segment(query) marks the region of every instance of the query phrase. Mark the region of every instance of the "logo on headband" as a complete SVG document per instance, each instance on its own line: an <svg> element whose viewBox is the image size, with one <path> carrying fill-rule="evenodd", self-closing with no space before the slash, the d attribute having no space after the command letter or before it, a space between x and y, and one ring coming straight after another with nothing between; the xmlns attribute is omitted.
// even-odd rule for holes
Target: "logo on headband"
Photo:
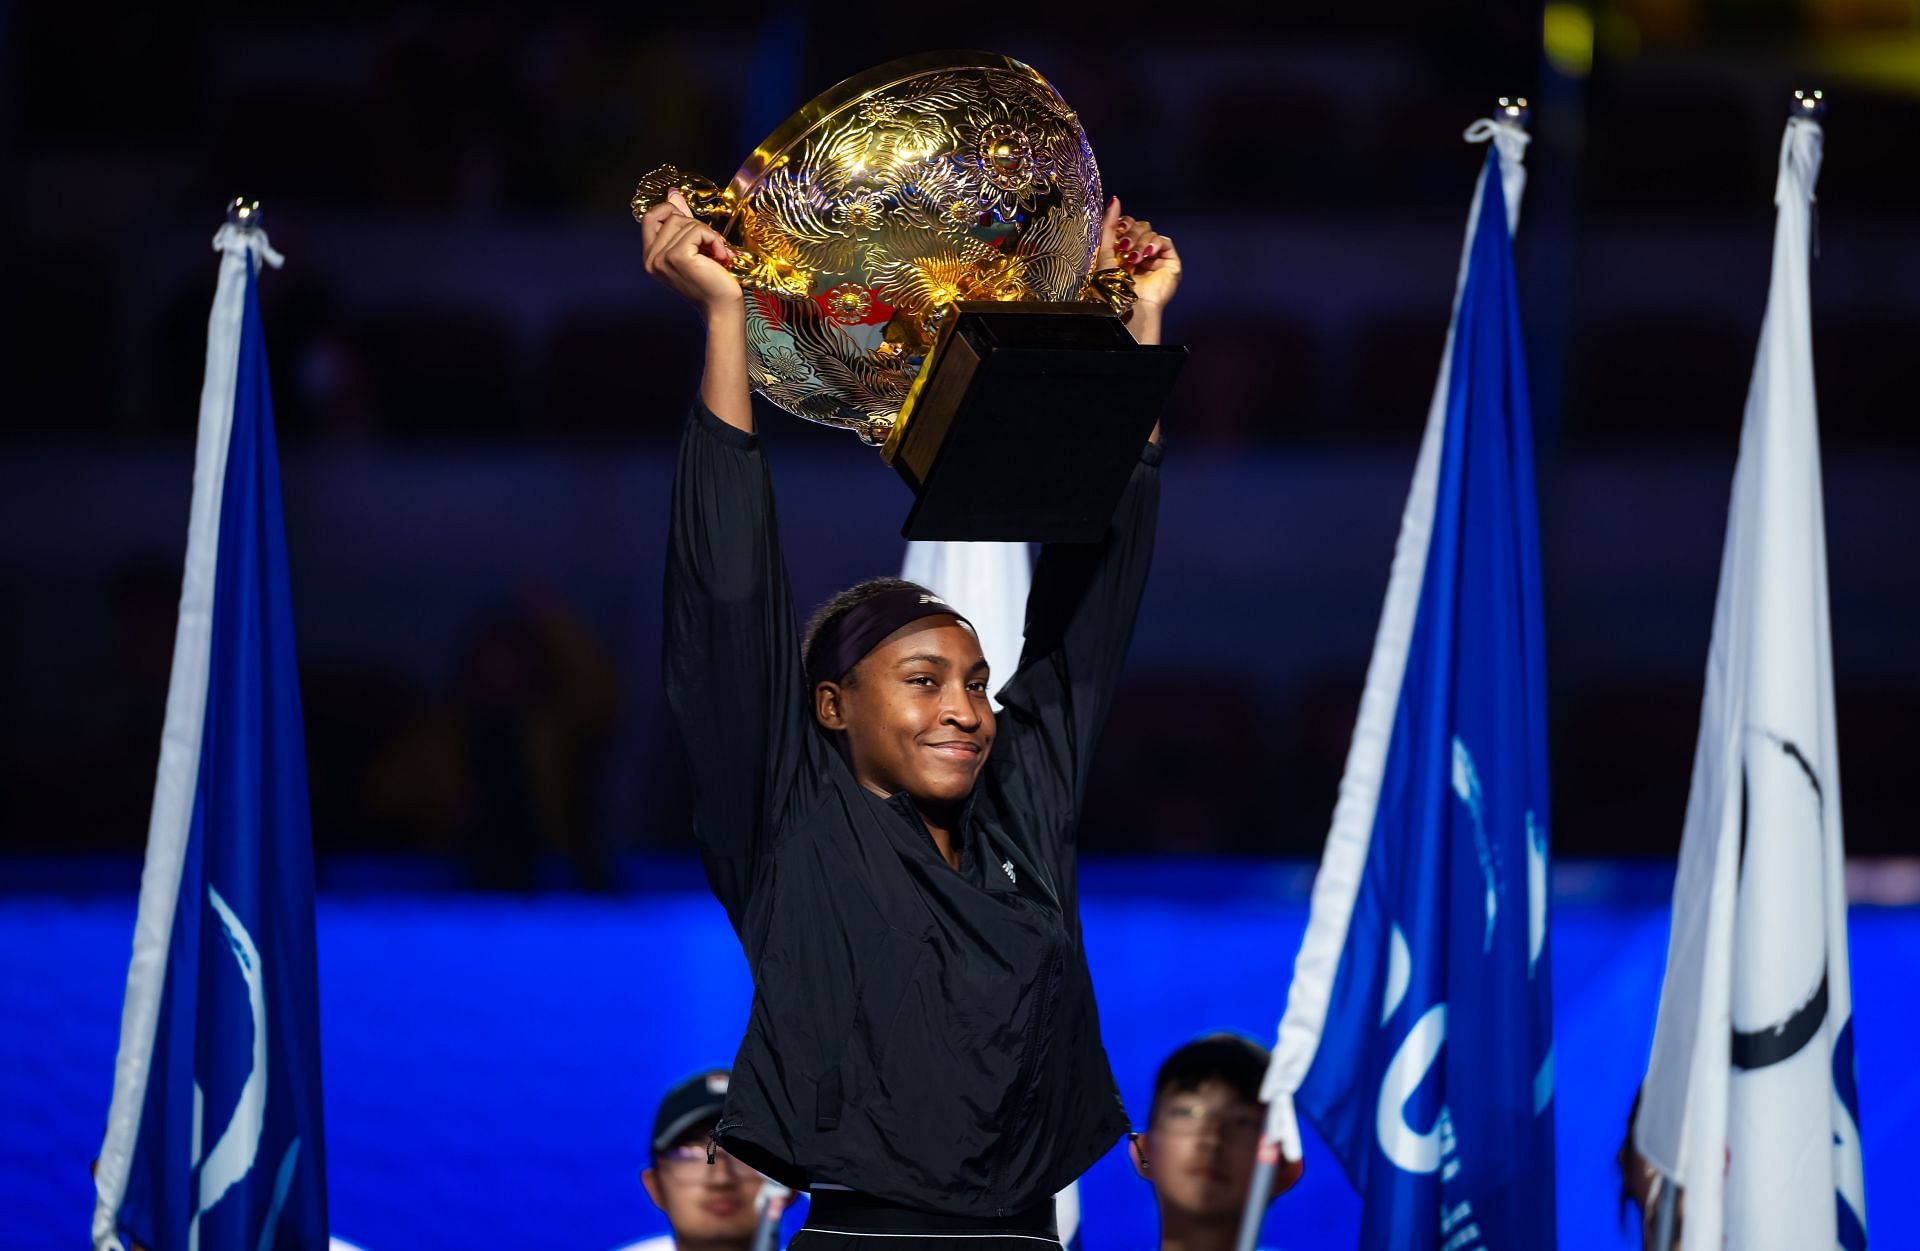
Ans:
<svg viewBox="0 0 1920 1251"><path fill-rule="evenodd" d="M919 597L920 604L934 604L947 605L947 601L936 595L929 593L922 593Z"/></svg>

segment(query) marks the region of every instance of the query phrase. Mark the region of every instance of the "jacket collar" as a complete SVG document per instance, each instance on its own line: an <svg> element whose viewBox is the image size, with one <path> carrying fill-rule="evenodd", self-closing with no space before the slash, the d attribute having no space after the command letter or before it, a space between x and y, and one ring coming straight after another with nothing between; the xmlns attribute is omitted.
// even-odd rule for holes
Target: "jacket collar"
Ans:
<svg viewBox="0 0 1920 1251"><path fill-rule="evenodd" d="M960 873L984 886L991 893L1009 893L1017 890L1014 880L1007 874L993 848L989 847L982 831L974 817L980 790L977 784L962 806L957 828L961 843L962 863ZM939 853L920 813L908 794L901 790L883 799L873 795L874 800L893 811L898 818L910 824L916 834L937 858ZM992 864L979 864L980 857L993 857Z"/></svg>

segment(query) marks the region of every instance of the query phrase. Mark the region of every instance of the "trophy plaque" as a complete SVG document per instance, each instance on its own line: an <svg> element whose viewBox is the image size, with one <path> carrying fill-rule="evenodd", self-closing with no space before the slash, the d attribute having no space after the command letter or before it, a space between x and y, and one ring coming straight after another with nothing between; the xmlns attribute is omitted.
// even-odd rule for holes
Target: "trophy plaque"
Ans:
<svg viewBox="0 0 1920 1251"><path fill-rule="evenodd" d="M669 165L646 175L632 199L636 219L678 187L693 213L727 238L745 300L751 386L772 403L804 419L852 430L895 468L917 497L903 531L908 538L1093 541L1102 533L1185 359L1185 348L1137 345L1123 324L1133 300L1130 276L1118 268L1092 272L1105 201L1095 160L1076 115L1038 72L1015 60L987 53L934 53L893 62L844 81L805 106L758 147L725 188Z"/></svg>

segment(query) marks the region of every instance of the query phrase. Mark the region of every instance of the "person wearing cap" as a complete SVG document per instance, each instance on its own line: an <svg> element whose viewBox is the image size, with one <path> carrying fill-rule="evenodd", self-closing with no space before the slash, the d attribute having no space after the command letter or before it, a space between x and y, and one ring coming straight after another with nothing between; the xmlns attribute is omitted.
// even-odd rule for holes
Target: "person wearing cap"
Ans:
<svg viewBox="0 0 1920 1251"><path fill-rule="evenodd" d="M1259 1097L1270 1059L1268 1050L1238 1034L1216 1033L1188 1042L1166 1058L1156 1076L1147 1130L1134 1136L1129 1150L1137 1171L1155 1190L1160 1226L1159 1251L1231 1251L1235 1247L1252 1183L1266 1110ZM1276 1173L1275 1197L1299 1180L1302 1165L1296 1161Z"/></svg>
<svg viewBox="0 0 1920 1251"><path fill-rule="evenodd" d="M742 941L756 995L715 1142L770 1177L814 1195L796 1251L831 1251L881 1237L984 1251L1055 1237L1052 1197L1117 1143L1129 1125L1102 1044L1077 911L1076 836L1092 755L1124 662L1150 563L1159 493L1158 430L1146 445L1101 542L1043 547L1032 579L1022 660L991 705L989 669L961 608L896 578L866 582L827 601L797 646L770 480L749 404L744 306L723 239L691 216L677 194L645 215L647 272L695 304L707 321L706 371L681 441L670 510L665 599L664 686L693 771L696 830L710 884ZM1102 228L1102 259L1134 253L1136 338L1153 343L1181 270L1171 243L1112 203Z"/></svg>
<svg viewBox="0 0 1920 1251"><path fill-rule="evenodd" d="M650 1163L640 1174L647 1194L668 1220L671 1233L631 1244L620 1251L751 1251L759 1219L756 1203L764 1179L728 1154L715 1150L709 1163L710 1132L720 1116L730 1078L725 1069L695 1074L668 1091L658 1107L649 1143Z"/></svg>

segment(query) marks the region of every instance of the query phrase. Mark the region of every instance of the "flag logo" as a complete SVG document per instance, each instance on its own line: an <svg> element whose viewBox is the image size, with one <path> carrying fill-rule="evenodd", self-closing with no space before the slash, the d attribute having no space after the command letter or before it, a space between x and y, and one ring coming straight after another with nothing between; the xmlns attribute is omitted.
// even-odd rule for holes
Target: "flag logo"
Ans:
<svg viewBox="0 0 1920 1251"><path fill-rule="evenodd" d="M1692 776L1673 894L1671 937L1652 1050L1633 1131L1636 1148L1661 1173L1666 1194L1685 1191L1685 1245L1755 1248L1839 1247L1859 1251L1867 1242L1853 1047L1843 831L1832 787L1839 776L1811 323L1810 260L1814 189L1822 156L1822 127L1806 116L1793 116L1783 136L1775 194L1777 212L1768 300L1747 399L1733 480Z"/></svg>
<svg viewBox="0 0 1920 1251"><path fill-rule="evenodd" d="M1549 978L1549 846L1543 627L1530 424L1509 231L1523 183L1524 131L1507 121L1472 127L1467 138L1493 140L1474 201L1454 318L1409 496L1346 770L1263 1096L1287 1157L1300 1158L1295 1104L1313 1120L1363 1199L1362 1251L1465 1251L1485 1247L1551 1246L1554 1239L1551 1004ZM1240 1231L1243 1248L1259 1230L1255 1194Z"/></svg>
<svg viewBox="0 0 1920 1251"><path fill-rule="evenodd" d="M209 335L181 605L107 1132L100 1153L92 1234L94 1251L119 1251L123 1237L159 1251L325 1251L327 1244L310 814L276 444L257 288L257 265L280 261L255 223L227 225L214 240L222 258Z"/></svg>

